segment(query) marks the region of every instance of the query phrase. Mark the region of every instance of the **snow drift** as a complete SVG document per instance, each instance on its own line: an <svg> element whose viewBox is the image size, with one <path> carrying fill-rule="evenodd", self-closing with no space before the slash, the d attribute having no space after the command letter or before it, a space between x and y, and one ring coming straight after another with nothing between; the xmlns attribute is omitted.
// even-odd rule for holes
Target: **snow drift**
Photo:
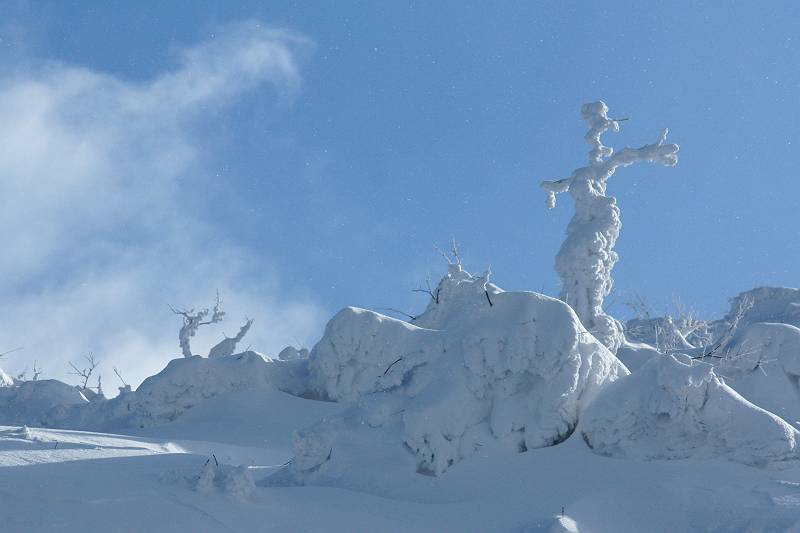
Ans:
<svg viewBox="0 0 800 533"><path fill-rule="evenodd" d="M306 391L307 375L306 360L282 361L271 359L251 350L242 353L212 358L205 358L198 356L173 360L159 373L148 378L134 392L122 392L118 397L98 405L94 410L85 410L79 413L81 421L71 423L78 427L94 429L122 426L145 427L174 421L185 412L207 399L232 391L263 387L278 389L296 395L303 395Z"/></svg>
<svg viewBox="0 0 800 533"><path fill-rule="evenodd" d="M628 373L624 366L581 325L572 309L559 300L529 292L504 292L488 281L489 275L472 276L455 263L438 286L426 312L409 323L361 309L345 308L330 321L323 337L310 353L309 368L312 388L320 395L338 401L358 401L348 413L338 419L326 420L297 434L294 443L295 458L292 467L296 479L344 475L349 465L359 461L354 454L376 455L368 449L381 441L381 463L403 462L412 455L418 472L438 475L479 448L496 441L515 451L552 445L566 439L577 425L579 413L603 385Z"/></svg>
<svg viewBox="0 0 800 533"><path fill-rule="evenodd" d="M780 416L800 428L800 328L787 324L765 323L754 323L738 330L726 349L724 356L716 366L716 372L720 375L740 394L757 405Z"/></svg>
<svg viewBox="0 0 800 533"><path fill-rule="evenodd" d="M0 425L22 425L51 427L59 424L74 408L88 406L89 401L78 388L64 383L59 380L16 381L6 386L0 387Z"/></svg>
<svg viewBox="0 0 800 533"><path fill-rule="evenodd" d="M146 427L172 422L188 410L209 399L230 392L249 389L268 388L279 390L298 396L308 395L308 359L301 357L306 351L292 349L298 355L291 360L275 360L253 351L211 358L197 356L171 360L161 372L148 378L134 391L127 387L120 388L120 395L108 401L89 390L82 391L75 387L56 380L18 381L0 388L0 424L41 426L90 430L115 430L127 427Z"/></svg>
<svg viewBox="0 0 800 533"><path fill-rule="evenodd" d="M587 445L597 454L638 460L695 458L702 459L723 457L749 465L762 465L799 458L797 444L799 433L779 417L752 404L720 380L711 365L691 361L688 357L665 355L650 360L635 373L608 386L586 410L580 424L580 431Z"/></svg>
<svg viewBox="0 0 800 533"><path fill-rule="evenodd" d="M775 287L764 286L756 288L743 292L731 299L731 304L729 312L722 320L722 327L732 321L743 304L747 302L747 309L740 321L742 325L760 322L784 323L800 327L800 289L795 288Z"/></svg>

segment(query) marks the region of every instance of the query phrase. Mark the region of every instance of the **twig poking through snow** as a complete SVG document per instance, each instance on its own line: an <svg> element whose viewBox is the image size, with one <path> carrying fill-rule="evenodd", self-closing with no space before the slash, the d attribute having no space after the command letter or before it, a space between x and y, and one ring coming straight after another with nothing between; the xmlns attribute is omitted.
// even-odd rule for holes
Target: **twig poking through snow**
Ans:
<svg viewBox="0 0 800 533"><path fill-rule="evenodd" d="M393 362L388 366L383 374L383 376L387 375L387 374L392 367L403 359L403 357L401 357L399 358Z"/></svg>
<svg viewBox="0 0 800 533"><path fill-rule="evenodd" d="M381 310L393 312L408 317L410 321L416 320L417 317L415 316L391 307L387 307L385 308L378 308L376 309Z"/></svg>

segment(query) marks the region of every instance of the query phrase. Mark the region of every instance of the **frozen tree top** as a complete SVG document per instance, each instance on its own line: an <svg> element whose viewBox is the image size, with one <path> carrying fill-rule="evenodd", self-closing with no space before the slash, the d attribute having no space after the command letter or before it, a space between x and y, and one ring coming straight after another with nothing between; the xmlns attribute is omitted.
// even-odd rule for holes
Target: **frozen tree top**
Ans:
<svg viewBox="0 0 800 533"><path fill-rule="evenodd" d="M613 148L603 145L601 135L609 130L617 133L620 128L619 122L623 119L608 118L608 106L602 100L582 105L581 114L589 129L584 138L592 147L588 155L589 166L576 169L570 177L555 181L543 181L541 185L547 193L547 206L551 208L555 206L555 194L569 191L576 182L591 182L590 186L577 191L570 191L575 197L575 192L601 196L605 194L606 180L621 166L628 166L638 161L656 162L673 167L677 162L678 144L666 143L668 129L663 129L656 143L636 148L626 147L615 153Z"/></svg>

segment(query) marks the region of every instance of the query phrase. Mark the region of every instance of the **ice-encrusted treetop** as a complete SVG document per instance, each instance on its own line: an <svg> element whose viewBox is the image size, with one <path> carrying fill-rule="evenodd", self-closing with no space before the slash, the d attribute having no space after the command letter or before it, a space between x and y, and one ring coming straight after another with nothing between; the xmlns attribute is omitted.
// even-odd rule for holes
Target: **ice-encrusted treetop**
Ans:
<svg viewBox="0 0 800 533"><path fill-rule="evenodd" d="M624 339L622 325L603 311L603 300L611 291L613 284L611 271L618 258L613 248L618 237L621 225L615 197L605 197L607 181L617 169L638 162L654 162L669 166L677 164L678 145L666 143L667 130L664 129L656 142L637 148L626 147L617 152L602 143L601 135L609 130L618 132L620 120L608 117L608 108L603 101L583 104L581 113L589 129L584 138L592 146L588 155L589 165L574 170L568 178L554 181L542 181L541 186L547 192L547 208L555 207L557 193L569 192L575 202L575 213L567 228L567 236L556 257L556 269L562 281L561 298L573 308L585 326L614 353Z"/></svg>

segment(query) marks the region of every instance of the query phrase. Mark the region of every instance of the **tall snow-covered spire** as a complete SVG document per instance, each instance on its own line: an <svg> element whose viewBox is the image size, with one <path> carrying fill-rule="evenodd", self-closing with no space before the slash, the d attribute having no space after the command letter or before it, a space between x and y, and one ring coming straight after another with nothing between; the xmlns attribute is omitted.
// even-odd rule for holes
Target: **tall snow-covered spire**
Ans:
<svg viewBox="0 0 800 533"><path fill-rule="evenodd" d="M569 192L575 202L575 213L566 230L567 235L556 257L556 270L562 281L561 298L573 308L585 326L604 344L615 353L623 339L622 325L603 311L603 300L610 292L613 286L611 271L618 258L613 248L619 235L621 224L615 197L605 197L607 181L619 167L639 162L653 162L673 167L677 162L678 145L666 143L667 129L663 130L656 143L645 145L639 148L626 147L615 153L613 148L602 145L601 135L609 130L618 133L620 119L608 118L608 106L602 101L583 104L581 111L582 116L589 128L584 139L592 147L588 154L589 166L578 168L567 178L555 181L542 181L541 186L547 193L547 208L555 207L557 193Z"/></svg>

